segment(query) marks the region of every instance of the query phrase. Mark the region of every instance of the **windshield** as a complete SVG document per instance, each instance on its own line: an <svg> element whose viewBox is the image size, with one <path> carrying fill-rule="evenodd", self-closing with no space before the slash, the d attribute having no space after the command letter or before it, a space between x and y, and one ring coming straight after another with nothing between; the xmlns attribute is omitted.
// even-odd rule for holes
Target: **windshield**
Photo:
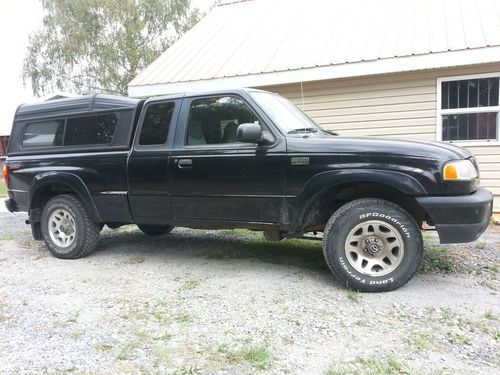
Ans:
<svg viewBox="0 0 500 375"><path fill-rule="evenodd" d="M264 92L253 91L248 92L261 108L279 128L287 134L290 134L304 132L317 132L323 129L298 108L286 99L278 95Z"/></svg>

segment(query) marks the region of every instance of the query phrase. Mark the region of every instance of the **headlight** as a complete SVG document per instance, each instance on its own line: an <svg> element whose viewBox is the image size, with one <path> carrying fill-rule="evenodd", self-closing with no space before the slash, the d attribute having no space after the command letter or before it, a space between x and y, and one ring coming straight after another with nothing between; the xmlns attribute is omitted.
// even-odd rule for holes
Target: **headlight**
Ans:
<svg viewBox="0 0 500 375"><path fill-rule="evenodd" d="M461 160L457 161L453 161L446 163L443 169L443 180L448 181L462 181L471 180L477 178L478 176L476 168L470 160Z"/></svg>

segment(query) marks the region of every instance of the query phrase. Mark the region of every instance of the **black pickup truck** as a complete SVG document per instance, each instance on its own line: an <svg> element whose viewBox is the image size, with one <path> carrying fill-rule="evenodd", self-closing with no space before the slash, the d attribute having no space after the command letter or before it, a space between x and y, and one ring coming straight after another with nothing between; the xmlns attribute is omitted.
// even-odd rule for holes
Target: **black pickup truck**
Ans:
<svg viewBox="0 0 500 375"><path fill-rule="evenodd" d="M72 259L89 255L96 247L100 230L106 225L111 228L134 223L147 235L165 235L176 226L213 229L244 228L263 231L268 240L298 237L310 232L323 233L324 255L330 269L342 284L359 291L375 292L393 290L406 283L418 269L423 255L421 228L424 223L435 227L442 243L475 241L489 224L493 194L479 187L478 167L473 156L466 149L443 143L398 141L375 138L346 138L321 128L299 109L279 95L251 89L218 92L176 95L140 100L100 94L19 106L16 112L4 170L9 196L6 205L9 211L28 211L33 238L44 241L52 254L59 258Z"/></svg>

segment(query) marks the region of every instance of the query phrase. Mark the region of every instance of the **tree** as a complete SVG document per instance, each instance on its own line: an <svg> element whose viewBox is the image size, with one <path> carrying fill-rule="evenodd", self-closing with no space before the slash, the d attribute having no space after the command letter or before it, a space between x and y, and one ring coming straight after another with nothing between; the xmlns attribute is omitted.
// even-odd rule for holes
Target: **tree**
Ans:
<svg viewBox="0 0 500 375"><path fill-rule="evenodd" d="M127 95L127 85L141 70L147 66L199 20L199 11L190 9L190 0L41 0L44 10L42 26L30 36L28 51L24 61L23 78L31 83L34 95L38 96L55 91L67 91L83 94L96 91L109 93Z"/></svg>

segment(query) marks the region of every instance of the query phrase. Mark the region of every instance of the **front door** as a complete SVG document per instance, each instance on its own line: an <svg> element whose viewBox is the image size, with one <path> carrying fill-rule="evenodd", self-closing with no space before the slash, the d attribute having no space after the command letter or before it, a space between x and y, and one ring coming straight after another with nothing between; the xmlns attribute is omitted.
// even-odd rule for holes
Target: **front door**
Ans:
<svg viewBox="0 0 500 375"><path fill-rule="evenodd" d="M271 131L262 120L257 108L252 108L244 98L233 94L184 99L169 165L170 180L169 187L176 219L181 220L227 221L234 222L279 223L284 192L286 152L284 140L274 135L274 144L264 145L237 142L237 127L243 123L258 122L266 133Z"/></svg>

